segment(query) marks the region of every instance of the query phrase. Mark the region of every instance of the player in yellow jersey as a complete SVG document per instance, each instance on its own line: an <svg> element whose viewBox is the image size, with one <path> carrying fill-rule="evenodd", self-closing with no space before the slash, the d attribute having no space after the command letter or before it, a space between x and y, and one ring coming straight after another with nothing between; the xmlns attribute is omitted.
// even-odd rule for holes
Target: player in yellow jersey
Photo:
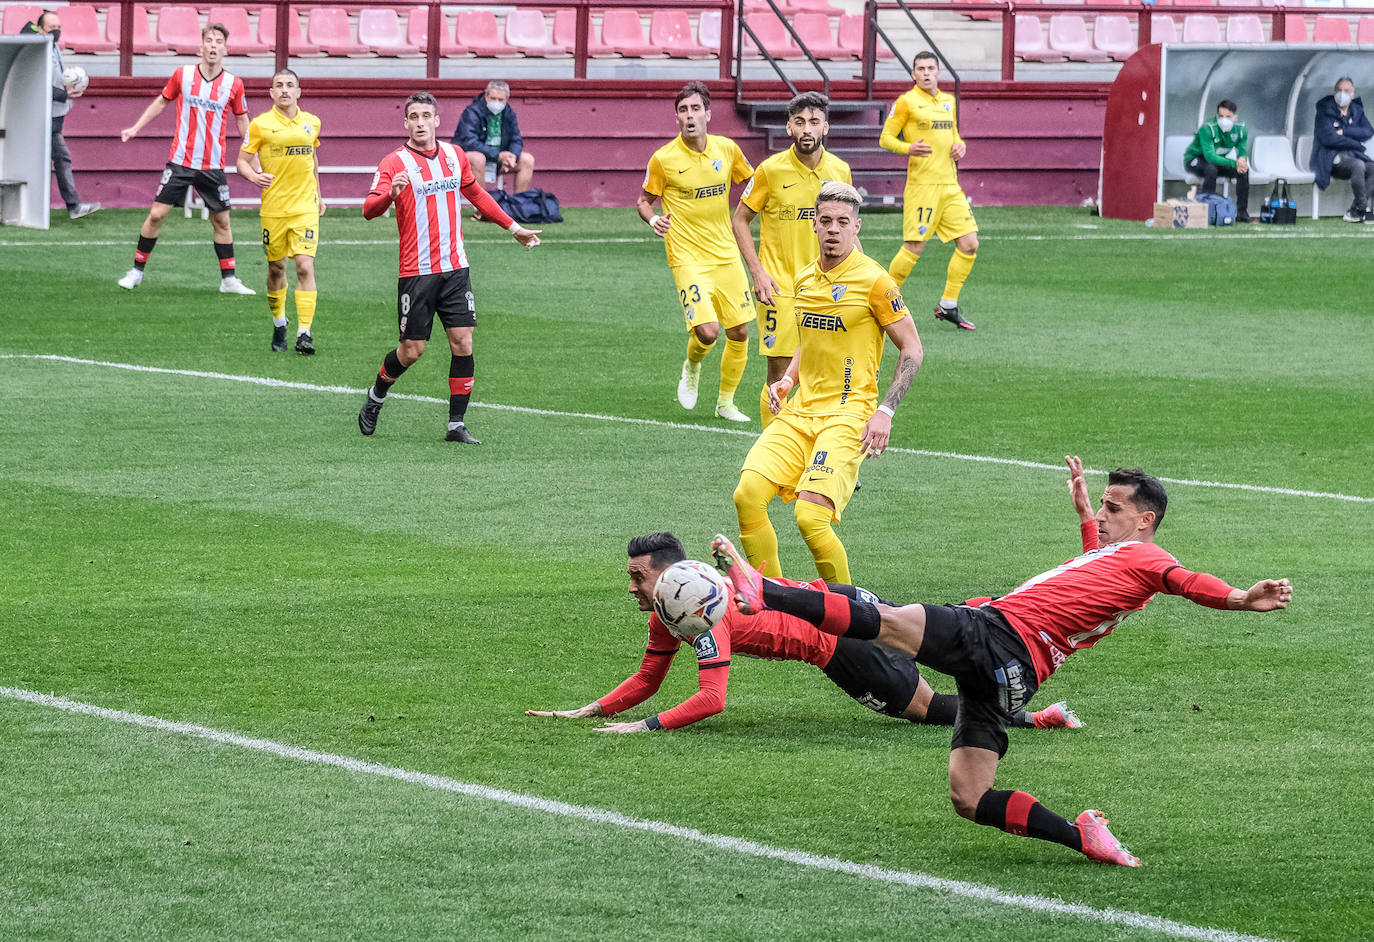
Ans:
<svg viewBox="0 0 1374 942"><path fill-rule="evenodd" d="M794 512L799 530L814 559L819 576L829 582L849 582L848 556L833 529L853 493L860 465L867 455L880 456L889 442L894 413L918 371L923 357L920 339L895 282L882 266L858 250L860 194L849 184L829 181L822 186L816 201L814 230L819 240L819 257L796 273L794 285L798 348L781 379L769 387L770 408L777 418L765 428L745 459L734 496L743 548L751 564L771 576L781 576L777 538L766 511L773 497L796 501ZM900 351L893 379L881 404L878 400L877 377L886 336ZM798 385L797 394L783 404L792 386Z"/></svg>
<svg viewBox="0 0 1374 942"><path fill-rule="evenodd" d="M689 82L675 97L675 113L680 132L675 139L657 150L650 159L637 205L640 216L665 242L667 259L675 281L689 336L678 392L679 403L688 411L696 406L701 366L723 328L727 344L722 359L716 415L735 422L748 422L750 418L735 407L734 398L748 359L748 324L754 315L749 285L730 226L729 185L747 180L754 170L732 139L706 133L710 117L710 91L700 82ZM655 214L655 202L662 198L665 214Z"/></svg>
<svg viewBox="0 0 1374 942"><path fill-rule="evenodd" d="M781 379L797 347L797 336L793 300L793 280L797 271L817 258L818 245L814 227L816 197L825 181L852 182L849 165L823 148L823 140L828 130L828 98L814 91L795 96L788 105L786 130L793 143L787 150L769 157L757 167L734 212L732 223L737 244L752 277L759 332L759 351L768 359L767 378L760 400L761 420L765 428L771 421L767 387ZM761 214L759 252L755 252L750 223Z"/></svg>
<svg viewBox="0 0 1374 942"><path fill-rule="evenodd" d="M879 144L885 149L908 156L907 181L904 193L903 245L889 265L889 273L900 287L915 265L932 234L944 242L955 242L955 249L947 269L947 280L934 316L965 330L975 330L974 325L961 315L958 304L959 294L972 268L979 244L977 226L968 200L957 179L957 162L966 154L966 145L959 133L955 98L939 89L940 68L935 54L924 50L914 56L912 74L916 86L897 100L883 127Z"/></svg>
<svg viewBox="0 0 1374 942"><path fill-rule="evenodd" d="M298 107L301 91L298 76L291 70L280 70L273 76L271 90L273 107L252 121L236 162L239 174L263 189L261 212L262 239L268 264L267 297L273 322L272 351L286 352L286 257L294 258L297 278L296 294L297 334L295 350L302 355L314 355L315 349L311 332L318 295L313 262L318 242L319 217L325 210L319 185L317 151L320 135L320 118Z"/></svg>

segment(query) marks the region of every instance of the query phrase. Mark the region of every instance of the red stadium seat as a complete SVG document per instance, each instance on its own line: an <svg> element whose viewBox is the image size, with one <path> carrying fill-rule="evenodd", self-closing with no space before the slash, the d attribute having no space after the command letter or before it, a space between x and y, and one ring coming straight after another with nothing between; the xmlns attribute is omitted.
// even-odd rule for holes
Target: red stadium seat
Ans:
<svg viewBox="0 0 1374 942"><path fill-rule="evenodd" d="M1349 22L1343 15L1317 15L1312 38L1314 42L1351 43L1353 40Z"/></svg>
<svg viewBox="0 0 1374 942"><path fill-rule="evenodd" d="M816 58L832 60L851 58L861 54L862 49L852 54L835 41L830 25L830 19L827 14L818 12L799 12L793 18L793 26L806 49Z"/></svg>
<svg viewBox="0 0 1374 942"><path fill-rule="evenodd" d="M764 13L746 14L745 21L759 37L759 41L774 59L798 59L804 57L781 21L770 12ZM744 56L756 58L761 57L761 53L750 37L746 33L742 39Z"/></svg>
<svg viewBox="0 0 1374 942"><path fill-rule="evenodd" d="M273 53L273 37L256 35L250 22L248 10L243 7L211 7L205 23L219 23L229 30L229 49L232 55L264 55Z"/></svg>
<svg viewBox="0 0 1374 942"><path fill-rule="evenodd" d="M459 45L469 49L477 55L487 57L518 57L521 51L501 38L494 12L489 9L460 9L457 16L455 39Z"/></svg>
<svg viewBox="0 0 1374 942"><path fill-rule="evenodd" d="M1099 52L1119 61L1124 61L1136 50L1137 44L1133 34L1131 17L1117 14L1103 14L1096 18L1093 31L1093 48Z"/></svg>
<svg viewBox="0 0 1374 942"><path fill-rule="evenodd" d="M199 16L195 7L181 6L163 6L158 9L157 37L158 45L167 47L177 54L185 55L198 53L201 43L201 25Z"/></svg>
<svg viewBox="0 0 1374 942"><path fill-rule="evenodd" d="M1228 16L1225 33L1225 40L1228 44L1261 43L1265 42L1263 24L1259 16L1255 14L1234 14Z"/></svg>
<svg viewBox="0 0 1374 942"><path fill-rule="evenodd" d="M5 35L17 34L26 24L35 23L43 8L37 5L23 4L11 4L6 6L4 10L2 28ZM63 32L64 38L69 31L66 21L64 9L63 14Z"/></svg>
<svg viewBox="0 0 1374 942"><path fill-rule="evenodd" d="M505 29L506 42L527 56L536 57L555 57L567 55L571 51L566 47L555 44L551 40L544 13L536 9L514 9L506 14Z"/></svg>
<svg viewBox="0 0 1374 942"><path fill-rule="evenodd" d="M712 49L718 53L722 42L721 29L721 14L719 10L704 10L699 14L697 35L699 44Z"/></svg>
<svg viewBox="0 0 1374 942"><path fill-rule="evenodd" d="M864 38L864 14L860 13L845 14L840 17L837 32L840 46L851 51L857 57L861 57ZM896 56L892 51L880 38L876 38L876 60L892 59Z"/></svg>
<svg viewBox="0 0 1374 942"><path fill-rule="evenodd" d="M1366 15L1360 17L1357 28L1356 41L1362 44L1374 44L1374 15Z"/></svg>
<svg viewBox="0 0 1374 942"><path fill-rule="evenodd" d="M564 46L570 50L575 50L577 37L576 10L567 8L555 10L552 31L552 40L555 45ZM590 47L593 38L589 31L588 42Z"/></svg>
<svg viewBox="0 0 1374 942"><path fill-rule="evenodd" d="M1205 14L1190 14L1184 18L1182 34L1182 43L1193 43L1218 44L1222 42L1222 32L1220 22L1216 16Z"/></svg>
<svg viewBox="0 0 1374 942"><path fill-rule="evenodd" d="M696 42L692 35L690 20L686 10L655 10L651 17L649 37L651 44L670 57L681 58L708 58L714 55L715 51Z"/></svg>
<svg viewBox="0 0 1374 942"><path fill-rule="evenodd" d="M1285 42L1310 42L1306 18L1301 14L1290 14L1284 15L1285 31Z"/></svg>
<svg viewBox="0 0 1374 942"><path fill-rule="evenodd" d="M150 25L147 7L140 5L135 5L133 9L134 14L133 25L133 54L146 55L165 54L169 52L169 48L163 43L156 40Z"/></svg>
<svg viewBox="0 0 1374 942"><path fill-rule="evenodd" d="M288 37L288 51L291 56L319 56L324 54L319 47L307 41L305 34L301 27L300 20L294 8L287 13ZM275 50L276 22L276 12L274 7L261 7L259 17L259 34L265 41L270 42Z"/></svg>
<svg viewBox="0 0 1374 942"><path fill-rule="evenodd" d="M1177 43L1179 40L1177 24L1173 18L1167 15L1153 14L1151 18L1151 41L1158 44L1169 43Z"/></svg>
<svg viewBox="0 0 1374 942"><path fill-rule="evenodd" d="M416 46L408 41L398 12L391 8L380 8L364 7L359 11L358 30L359 43L381 56L412 57L423 54Z"/></svg>
<svg viewBox="0 0 1374 942"><path fill-rule="evenodd" d="M428 47L428 7L412 7L408 15L407 30L407 41L416 47L421 54L425 54ZM447 19L441 12L439 21L440 29L439 51L440 57L451 58L470 56L471 52L454 40L452 31Z"/></svg>
<svg viewBox="0 0 1374 942"><path fill-rule="evenodd" d="M589 43L589 54L599 57L621 56L637 58L661 56L660 49L645 41L640 11L630 8L610 8L602 14L600 42Z"/></svg>
<svg viewBox="0 0 1374 942"><path fill-rule="evenodd" d="M118 32L119 16L117 7L110 7L106 18L113 23L113 28L107 23L108 32L101 29L95 7L83 4L75 4L62 8L60 15L62 20L62 48L81 53L112 53L118 51ZM11 32L6 24L5 32Z"/></svg>
<svg viewBox="0 0 1374 942"><path fill-rule="evenodd" d="M1037 16L1017 14L1015 18L1014 52L1017 57L1027 61L1060 62L1064 59L1063 55L1050 49L1043 34L1041 20Z"/></svg>
<svg viewBox="0 0 1374 942"><path fill-rule="evenodd" d="M342 8L332 7L313 7L308 9L306 34L311 44L316 45L330 56L357 56L370 54L368 48L353 39L351 27L347 11Z"/></svg>
<svg viewBox="0 0 1374 942"><path fill-rule="evenodd" d="M1049 24L1048 47L1073 61L1100 62L1108 61L1110 57L1094 48L1085 18L1077 14L1056 14L1051 16Z"/></svg>

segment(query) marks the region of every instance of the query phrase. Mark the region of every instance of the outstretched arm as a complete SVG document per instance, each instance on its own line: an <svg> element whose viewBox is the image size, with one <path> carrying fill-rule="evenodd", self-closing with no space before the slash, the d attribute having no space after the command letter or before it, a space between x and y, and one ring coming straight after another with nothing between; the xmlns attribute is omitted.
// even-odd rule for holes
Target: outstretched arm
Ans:
<svg viewBox="0 0 1374 942"><path fill-rule="evenodd" d="M1289 579L1259 581L1248 590L1233 589L1228 595L1227 608L1231 610L1265 612L1285 608L1292 597L1292 588Z"/></svg>
<svg viewBox="0 0 1374 942"><path fill-rule="evenodd" d="M1084 553L1099 548L1099 542L1094 511L1088 493L1081 460L1078 456L1066 456L1066 461L1070 474L1068 485L1074 508L1080 519L1080 528Z"/></svg>
<svg viewBox="0 0 1374 942"><path fill-rule="evenodd" d="M159 94L145 109L134 125L121 131L121 141L126 142L137 135L143 128L163 111L170 101Z"/></svg>

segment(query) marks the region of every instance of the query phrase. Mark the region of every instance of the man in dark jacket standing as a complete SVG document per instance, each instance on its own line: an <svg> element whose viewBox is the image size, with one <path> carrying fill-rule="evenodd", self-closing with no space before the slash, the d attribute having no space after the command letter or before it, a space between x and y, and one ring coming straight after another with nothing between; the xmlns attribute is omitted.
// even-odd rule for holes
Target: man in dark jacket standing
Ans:
<svg viewBox="0 0 1374 942"><path fill-rule="evenodd" d="M66 84L64 77L64 66L58 42L60 38L60 17L54 10L43 10L34 23L26 24L19 32L24 33L36 33L50 36L53 42L51 64L52 105L51 118L51 161L60 194L72 219L77 219L99 210L102 205L98 202L81 202L77 191L72 170L72 160L63 134L65 118L71 108L71 102L84 93L84 87L79 89Z"/></svg>
<svg viewBox="0 0 1374 942"><path fill-rule="evenodd" d="M1318 188L1325 190L1333 177L1350 180L1354 200L1342 219L1351 223L1374 222L1374 212L1370 212L1369 196L1374 187L1374 159L1365 152L1365 143L1374 137L1374 129L1366 116L1361 100L1355 97L1353 79L1343 76L1336 83L1334 93L1319 100L1315 105L1314 140L1310 164Z"/></svg>
<svg viewBox="0 0 1374 942"><path fill-rule="evenodd" d="M1248 131L1245 123L1237 120L1237 105L1227 98L1218 103L1216 117L1200 127L1184 154L1188 171L1201 177L1203 181L1200 192L1215 194L1217 176L1236 178L1237 222L1248 223L1252 221L1248 213L1249 179L1249 150Z"/></svg>
<svg viewBox="0 0 1374 942"><path fill-rule="evenodd" d="M466 152L477 180L494 183L497 174L515 174L513 193L531 188L535 160L524 147L515 112L509 103L509 86L505 81L493 80L467 107L460 117L452 142Z"/></svg>

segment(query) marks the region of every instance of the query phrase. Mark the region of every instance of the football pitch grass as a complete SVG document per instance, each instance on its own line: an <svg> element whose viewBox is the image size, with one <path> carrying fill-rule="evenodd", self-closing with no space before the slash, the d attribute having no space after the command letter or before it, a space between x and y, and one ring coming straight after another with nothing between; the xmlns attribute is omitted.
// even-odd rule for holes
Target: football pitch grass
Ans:
<svg viewBox="0 0 1374 942"><path fill-rule="evenodd" d="M661 245L630 211L573 210L530 252L490 225L466 224L479 314L472 426L480 448L443 443L448 358L441 339L399 382L371 440L358 435L355 412L395 333L395 223L331 211L323 220L315 358L270 353L265 299L218 295L208 222L172 219L136 292L119 290L142 213L106 212L44 232L0 229L1 514L5 549L0 591L0 937L29 939L402 938L541 939L1374 939L1371 788L1374 480L1374 319L1365 297L1374 228L1306 222L1292 230L1163 233L1066 209L979 209L983 248L963 299L975 334L931 319L949 249L933 244L905 287L927 359L896 418L891 452L868 463L840 528L856 582L894 600L944 602L1003 592L1079 550L1061 457L1082 454L1096 498L1111 467L1140 465L1168 481L1171 503L1158 540L1183 563L1245 587L1265 576L1293 579L1294 604L1271 615L1216 612L1163 596L1047 681L1033 707L1065 698L1088 724L1081 731L1013 731L998 787L1026 789L1062 815L1101 807L1143 868L1102 868L1059 846L1010 836L956 818L947 799L948 730L902 724L864 710L808 665L735 659L725 713L685 730L620 737L592 732L598 722L526 718L525 708L575 708L607 692L639 665L646 622L625 590L625 541L668 528L701 556L714 532L736 532L730 493L754 432L711 417L719 352L706 362L699 409L685 414L673 398L685 339ZM697 688L688 650L654 699L621 717L635 720L674 705ZM252 212L235 214L241 276L261 292L265 273ZM785 573L814 574L787 505L773 505ZM899 240L899 216L874 212L864 220L864 246L885 263ZM764 363L752 356L737 403L755 417Z"/></svg>

